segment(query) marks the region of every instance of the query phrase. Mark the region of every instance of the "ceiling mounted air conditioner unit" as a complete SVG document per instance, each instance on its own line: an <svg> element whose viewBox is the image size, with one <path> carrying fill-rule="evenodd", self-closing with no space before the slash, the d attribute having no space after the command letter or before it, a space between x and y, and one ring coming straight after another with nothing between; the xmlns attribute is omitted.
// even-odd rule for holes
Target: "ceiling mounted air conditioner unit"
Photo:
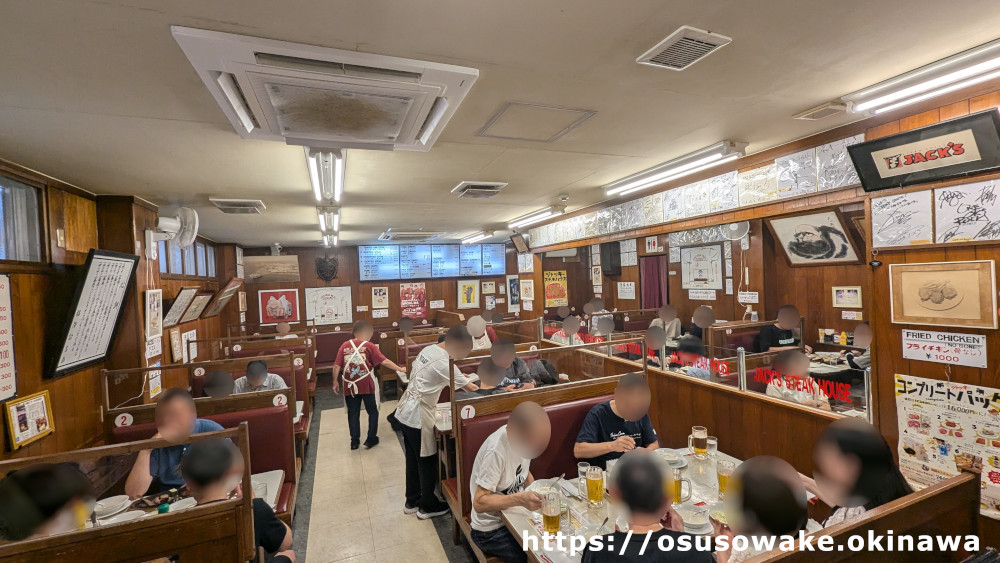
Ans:
<svg viewBox="0 0 1000 563"><path fill-rule="evenodd" d="M440 238L446 233L442 232L415 230L399 230L392 228L388 228L377 238L381 241L412 242L428 241Z"/></svg>
<svg viewBox="0 0 1000 563"><path fill-rule="evenodd" d="M463 181L450 191L453 193L457 193L459 198L484 199L491 198L498 194L504 187L508 185L506 182L485 182Z"/></svg>
<svg viewBox="0 0 1000 563"><path fill-rule="evenodd" d="M216 198L209 198L209 201L214 205L222 212L228 214L262 214L267 210L265 205L260 199L238 199Z"/></svg>
<svg viewBox="0 0 1000 563"><path fill-rule="evenodd" d="M278 141L317 148L347 148L426 151L430 149L478 77L478 69L306 45L176 26L172 26L172 34L235 129L243 138Z"/></svg>

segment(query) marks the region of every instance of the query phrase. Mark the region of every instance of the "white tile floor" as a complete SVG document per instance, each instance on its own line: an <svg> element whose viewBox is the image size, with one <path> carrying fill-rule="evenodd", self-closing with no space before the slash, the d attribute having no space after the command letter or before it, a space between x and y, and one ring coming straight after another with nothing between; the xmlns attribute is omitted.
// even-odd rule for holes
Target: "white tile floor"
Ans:
<svg viewBox="0 0 1000 563"><path fill-rule="evenodd" d="M346 413L343 408L322 411L313 491L306 558L307 563L350 562L379 562L417 561L427 563L448 561L432 522L403 514L405 471L404 455L395 434L385 420L385 415L395 408L395 401L387 401L381 405L379 437L382 443L373 449L350 450ZM362 436L366 431L366 415L362 412Z"/></svg>

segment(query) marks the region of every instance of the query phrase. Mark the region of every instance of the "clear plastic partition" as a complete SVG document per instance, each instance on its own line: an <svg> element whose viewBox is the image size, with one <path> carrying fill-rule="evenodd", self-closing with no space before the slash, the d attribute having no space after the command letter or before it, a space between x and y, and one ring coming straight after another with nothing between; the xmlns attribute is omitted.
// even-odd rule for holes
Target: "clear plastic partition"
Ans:
<svg viewBox="0 0 1000 563"><path fill-rule="evenodd" d="M541 318L529 320L508 321L497 323L489 323L487 330L492 330L497 338L507 338L511 340L516 344L538 343L543 337L543 322Z"/></svg>

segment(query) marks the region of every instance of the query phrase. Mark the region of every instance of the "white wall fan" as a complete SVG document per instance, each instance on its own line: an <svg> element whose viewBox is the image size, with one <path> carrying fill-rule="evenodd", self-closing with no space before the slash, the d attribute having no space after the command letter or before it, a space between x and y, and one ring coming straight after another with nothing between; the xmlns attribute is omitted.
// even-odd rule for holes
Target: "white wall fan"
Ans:
<svg viewBox="0 0 1000 563"><path fill-rule="evenodd" d="M172 241L173 245L182 248L190 247L194 242L199 230L199 220L197 212L193 208L183 207L177 209L177 215L173 217L158 217L156 230L146 230L146 255L149 260L158 260L158 241Z"/></svg>

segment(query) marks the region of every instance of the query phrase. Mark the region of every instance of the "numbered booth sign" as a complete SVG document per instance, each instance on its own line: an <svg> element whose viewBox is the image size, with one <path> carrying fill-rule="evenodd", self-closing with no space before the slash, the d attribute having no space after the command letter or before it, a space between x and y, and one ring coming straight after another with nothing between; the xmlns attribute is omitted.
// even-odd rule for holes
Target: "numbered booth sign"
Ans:
<svg viewBox="0 0 1000 563"><path fill-rule="evenodd" d="M282 394L278 394L273 398L273 402L274 406L283 406L288 404L288 399L286 395Z"/></svg>

